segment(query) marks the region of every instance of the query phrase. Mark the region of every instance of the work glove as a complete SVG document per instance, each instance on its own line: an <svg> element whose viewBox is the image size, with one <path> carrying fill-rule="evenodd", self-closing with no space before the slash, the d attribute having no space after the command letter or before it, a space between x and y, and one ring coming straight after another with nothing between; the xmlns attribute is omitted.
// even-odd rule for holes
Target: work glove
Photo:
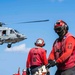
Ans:
<svg viewBox="0 0 75 75"><path fill-rule="evenodd" d="M30 75L30 72L28 67L26 70L26 75Z"/></svg>
<svg viewBox="0 0 75 75"><path fill-rule="evenodd" d="M48 60L49 66L50 67L54 67L52 66L58 65L56 64L58 63L53 60Z"/></svg>
<svg viewBox="0 0 75 75"><path fill-rule="evenodd" d="M47 69L48 67L48 70L51 66L49 62L46 66Z"/></svg>

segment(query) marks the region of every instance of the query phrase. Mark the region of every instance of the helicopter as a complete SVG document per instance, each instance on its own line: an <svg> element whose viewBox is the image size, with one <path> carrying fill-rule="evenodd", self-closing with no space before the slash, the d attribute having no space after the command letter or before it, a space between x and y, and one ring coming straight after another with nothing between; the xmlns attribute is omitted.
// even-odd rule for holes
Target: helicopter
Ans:
<svg viewBox="0 0 75 75"><path fill-rule="evenodd" d="M5 23L1 22L0 23L0 45L4 45L2 44L7 43L7 48L11 48L12 44L15 44L16 43L24 40L28 38L23 34L19 33L19 31L15 30L15 29L3 26L3 25L7 25ZM22 22L17 23L19 24L26 23L30 23L41 22L45 22L50 21L48 19L46 20L40 20L34 21Z"/></svg>

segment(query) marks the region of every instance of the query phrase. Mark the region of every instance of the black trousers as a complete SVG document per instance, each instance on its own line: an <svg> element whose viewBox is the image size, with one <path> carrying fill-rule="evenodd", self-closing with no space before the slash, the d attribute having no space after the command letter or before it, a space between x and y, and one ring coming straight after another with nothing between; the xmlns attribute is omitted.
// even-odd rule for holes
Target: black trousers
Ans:
<svg viewBox="0 0 75 75"><path fill-rule="evenodd" d="M75 75L75 67L65 70L57 70L55 74L56 75Z"/></svg>

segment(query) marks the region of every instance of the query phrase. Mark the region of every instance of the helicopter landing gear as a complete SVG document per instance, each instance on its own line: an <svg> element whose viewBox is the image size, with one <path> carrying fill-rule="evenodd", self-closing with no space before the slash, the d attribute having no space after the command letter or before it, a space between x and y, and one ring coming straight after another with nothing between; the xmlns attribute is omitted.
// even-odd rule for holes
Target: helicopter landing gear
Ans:
<svg viewBox="0 0 75 75"><path fill-rule="evenodd" d="M11 44L8 44L7 47L10 48L11 48Z"/></svg>

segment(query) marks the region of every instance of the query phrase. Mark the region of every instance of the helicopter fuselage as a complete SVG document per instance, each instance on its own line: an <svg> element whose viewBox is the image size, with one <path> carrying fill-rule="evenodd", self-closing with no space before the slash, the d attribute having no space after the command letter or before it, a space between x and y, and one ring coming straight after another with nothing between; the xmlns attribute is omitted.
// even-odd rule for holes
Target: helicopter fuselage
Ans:
<svg viewBox="0 0 75 75"><path fill-rule="evenodd" d="M18 32L18 31L11 28L5 27L0 27L0 44L6 43L11 44L19 42L27 38L26 37L26 36Z"/></svg>

